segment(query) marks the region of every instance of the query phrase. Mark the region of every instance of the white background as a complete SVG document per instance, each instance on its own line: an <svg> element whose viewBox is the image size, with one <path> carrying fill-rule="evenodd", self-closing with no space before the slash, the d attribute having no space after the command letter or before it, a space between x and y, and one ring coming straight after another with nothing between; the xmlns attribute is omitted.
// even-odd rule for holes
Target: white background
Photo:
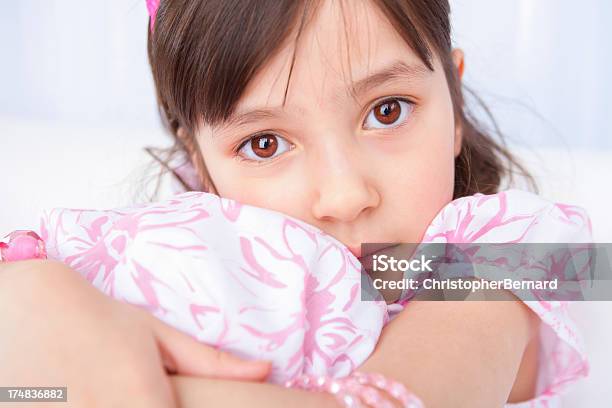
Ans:
<svg viewBox="0 0 612 408"><path fill-rule="evenodd" d="M146 56L147 17L144 0L0 0L0 232L20 228L34 228L40 209L57 206L97 208L128 204L135 198L146 161L142 146L168 144L169 138L161 131ZM609 176L612 172L612 81L609 74L612 63L612 2L605 0L452 0L454 41L466 51L466 82L487 101L518 154L538 177L544 196L585 207L592 217L596 240L612 243L612 217L608 212L612 198ZM585 330L592 363L592 376L569 394L566 406L612 407L612 395L605 381L612 370L612 351L605 348L612 344L612 303L578 304L574 310Z"/></svg>

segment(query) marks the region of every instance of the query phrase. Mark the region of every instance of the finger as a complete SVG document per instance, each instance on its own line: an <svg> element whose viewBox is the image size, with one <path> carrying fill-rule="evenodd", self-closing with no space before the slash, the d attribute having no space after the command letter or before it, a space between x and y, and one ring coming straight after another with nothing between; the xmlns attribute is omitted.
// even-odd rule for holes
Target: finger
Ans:
<svg viewBox="0 0 612 408"><path fill-rule="evenodd" d="M155 337L157 341L163 363L170 372L185 375L201 376L217 378L243 380L264 381L269 374L272 366L268 361L245 360L231 354L199 342L190 336L167 325L153 316L150 316Z"/></svg>

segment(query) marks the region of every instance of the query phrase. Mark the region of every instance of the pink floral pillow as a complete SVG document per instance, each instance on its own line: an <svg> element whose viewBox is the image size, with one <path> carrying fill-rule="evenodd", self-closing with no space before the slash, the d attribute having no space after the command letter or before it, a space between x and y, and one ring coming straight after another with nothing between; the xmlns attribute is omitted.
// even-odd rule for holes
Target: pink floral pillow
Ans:
<svg viewBox="0 0 612 408"><path fill-rule="evenodd" d="M54 209L45 213L42 219L41 234L47 245L48 256L68 264L103 292L119 300L143 307L165 322L205 342L242 356L274 361L272 381L281 382L303 372L344 376L364 361L374 348L387 317L386 304L379 302L360 302L360 265L356 258L337 240L308 224L274 211L245 205L207 193L187 192L165 201L143 206L102 211L90 210Z"/></svg>

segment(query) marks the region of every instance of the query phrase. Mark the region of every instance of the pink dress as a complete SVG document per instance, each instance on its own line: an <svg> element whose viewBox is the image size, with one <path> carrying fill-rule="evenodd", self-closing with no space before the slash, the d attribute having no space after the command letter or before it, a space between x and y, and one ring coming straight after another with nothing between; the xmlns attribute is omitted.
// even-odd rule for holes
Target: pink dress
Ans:
<svg viewBox="0 0 612 408"><path fill-rule="evenodd" d="M391 305L375 301L360 301L361 264L343 244L313 226L275 211L246 205L203 192L186 192L157 203L107 210L52 209L44 213L41 220L40 235L46 243L49 258L60 260L79 272L102 292L116 299L143 307L163 321L206 343L245 357L271 360L273 364L272 382L281 383L302 373L340 377L347 375L365 361L373 350L384 326L404 308L406 301ZM491 195L478 194L452 201L438 213L426 230L423 242L485 243L490 242L592 242L590 220L581 208L547 201L533 194L518 190L510 190ZM525 301L541 320L541 354L536 398L510 407L557 407L560 394L571 383L588 374L588 364L579 335L567 312L567 302Z"/></svg>

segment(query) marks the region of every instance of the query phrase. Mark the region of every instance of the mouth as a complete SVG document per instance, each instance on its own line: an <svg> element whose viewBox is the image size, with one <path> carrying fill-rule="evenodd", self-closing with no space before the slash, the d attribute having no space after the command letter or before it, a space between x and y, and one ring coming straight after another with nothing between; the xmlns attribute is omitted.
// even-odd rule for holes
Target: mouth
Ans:
<svg viewBox="0 0 612 408"><path fill-rule="evenodd" d="M391 244L387 243L381 244L369 243L366 250L362 254L362 246L353 246L347 247L350 251L358 260L362 261L367 258L384 250L397 246L399 244Z"/></svg>
<svg viewBox="0 0 612 408"><path fill-rule="evenodd" d="M349 251L357 258L359 259L361 256L361 247L359 246L353 247L355 246L348 246Z"/></svg>

